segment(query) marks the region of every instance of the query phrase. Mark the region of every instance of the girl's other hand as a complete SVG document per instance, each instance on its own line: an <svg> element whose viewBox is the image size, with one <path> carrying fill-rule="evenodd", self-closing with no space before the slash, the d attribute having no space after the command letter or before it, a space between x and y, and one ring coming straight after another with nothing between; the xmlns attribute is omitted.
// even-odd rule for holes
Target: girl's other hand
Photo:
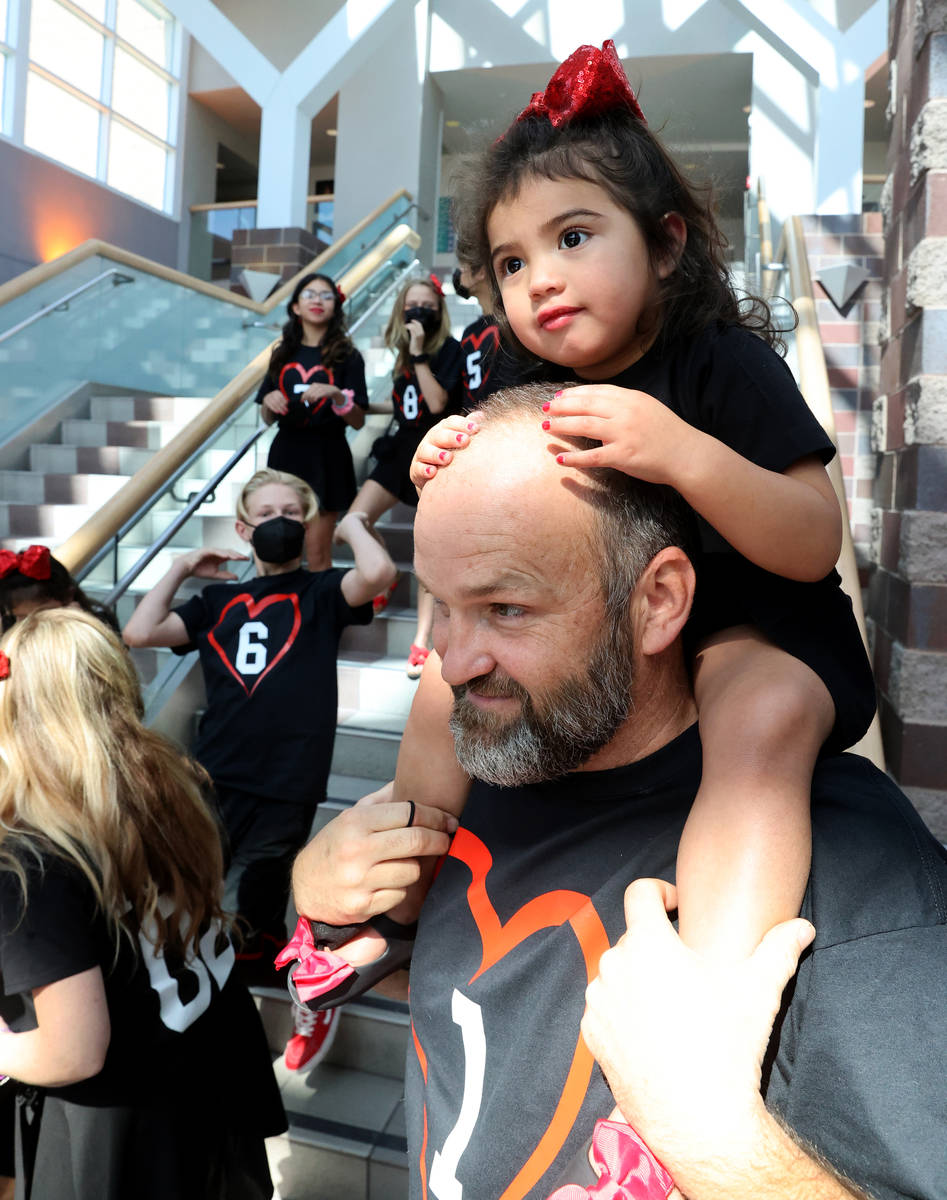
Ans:
<svg viewBox="0 0 947 1200"><path fill-rule="evenodd" d="M310 385L298 398L306 405L314 405L324 398L335 400L341 397L340 389L331 384L317 382Z"/></svg>
<svg viewBox="0 0 947 1200"><path fill-rule="evenodd" d="M437 470L449 465L456 450L465 448L479 429L479 416L476 411L468 415L452 415L438 422L425 436L419 445L412 460L409 473L410 479L419 491L435 475Z"/></svg>
<svg viewBox="0 0 947 1200"><path fill-rule="evenodd" d="M422 354L425 337L425 332L424 328L419 321L414 320L406 323L405 328L409 338L409 354L415 355Z"/></svg>
<svg viewBox="0 0 947 1200"><path fill-rule="evenodd" d="M645 481L674 486L694 454L699 453L698 442L703 435L654 397L644 392L607 385L588 384L562 390L543 406L543 428L553 435L586 437L601 442L601 446L586 450L569 450L557 453L557 461L562 465L581 468L611 467Z"/></svg>
<svg viewBox="0 0 947 1200"><path fill-rule="evenodd" d="M237 574L223 569L223 564L229 561L247 561L249 556L236 551L211 548L202 548L180 556L179 561L186 570L188 576L221 581L233 581L237 579Z"/></svg>
<svg viewBox="0 0 947 1200"><path fill-rule="evenodd" d="M286 397L278 390L273 390L265 395L263 399L263 405L277 416L281 416L286 414L289 406Z"/></svg>

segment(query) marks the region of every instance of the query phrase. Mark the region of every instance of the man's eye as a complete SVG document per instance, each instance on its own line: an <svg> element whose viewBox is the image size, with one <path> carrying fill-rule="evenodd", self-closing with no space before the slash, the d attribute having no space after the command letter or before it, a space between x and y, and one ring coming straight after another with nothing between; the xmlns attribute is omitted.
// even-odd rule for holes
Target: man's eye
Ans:
<svg viewBox="0 0 947 1200"><path fill-rule="evenodd" d="M502 618L514 618L524 615L525 609L519 605L497 603L492 606L493 613Z"/></svg>
<svg viewBox="0 0 947 1200"><path fill-rule="evenodd" d="M574 248L579 246L588 240L589 234L583 230L575 229L568 229L561 234L559 242L561 248Z"/></svg>

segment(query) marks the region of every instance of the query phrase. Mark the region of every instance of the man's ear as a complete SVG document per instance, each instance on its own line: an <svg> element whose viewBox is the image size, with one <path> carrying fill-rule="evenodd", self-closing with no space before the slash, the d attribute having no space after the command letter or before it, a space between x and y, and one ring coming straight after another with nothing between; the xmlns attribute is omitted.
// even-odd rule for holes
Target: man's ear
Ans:
<svg viewBox="0 0 947 1200"><path fill-rule="evenodd" d="M646 655L660 654L676 640L682 631L690 612L695 590L695 573L692 563L683 550L676 546L664 548L650 561L636 586L633 599L636 613L637 633L636 641L639 652Z"/></svg>
<svg viewBox="0 0 947 1200"><path fill-rule="evenodd" d="M662 224L671 244L658 267L657 275L660 279L664 279L671 275L676 268L685 248L687 237L687 227L684 218L674 210L665 214L662 219Z"/></svg>

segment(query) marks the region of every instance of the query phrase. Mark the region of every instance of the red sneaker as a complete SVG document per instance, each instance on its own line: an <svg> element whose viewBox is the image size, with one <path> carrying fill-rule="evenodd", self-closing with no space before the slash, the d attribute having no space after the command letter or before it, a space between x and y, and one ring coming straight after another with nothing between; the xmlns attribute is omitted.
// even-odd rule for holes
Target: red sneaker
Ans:
<svg viewBox="0 0 947 1200"><path fill-rule="evenodd" d="M314 1067L325 1057L332 1045L338 1029L341 1009L336 1008L316 1013L294 1004L294 1033L287 1043L284 1055L286 1069L296 1071L306 1066Z"/></svg>

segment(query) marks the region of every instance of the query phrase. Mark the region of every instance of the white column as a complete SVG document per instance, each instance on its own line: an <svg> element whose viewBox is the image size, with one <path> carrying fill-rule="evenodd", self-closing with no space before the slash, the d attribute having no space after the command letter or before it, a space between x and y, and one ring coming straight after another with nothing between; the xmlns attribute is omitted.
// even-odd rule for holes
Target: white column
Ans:
<svg viewBox="0 0 947 1200"><path fill-rule="evenodd" d="M311 120L299 107L281 79L263 106L260 139L257 226L263 228L306 227L306 200L310 154Z"/></svg>

